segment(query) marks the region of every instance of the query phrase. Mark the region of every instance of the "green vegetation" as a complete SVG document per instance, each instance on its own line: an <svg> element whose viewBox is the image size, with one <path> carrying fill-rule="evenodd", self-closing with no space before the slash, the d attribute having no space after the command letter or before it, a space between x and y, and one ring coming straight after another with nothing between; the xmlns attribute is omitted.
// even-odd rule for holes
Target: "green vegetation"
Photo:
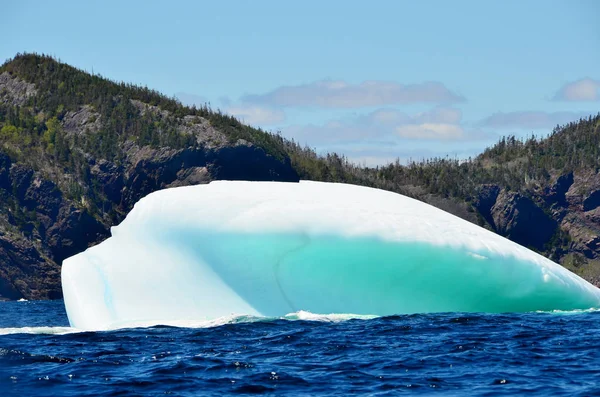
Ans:
<svg viewBox="0 0 600 397"><path fill-rule="evenodd" d="M25 54L8 61L0 68L0 73L7 72L35 85L38 94L31 97L23 107L0 105L1 140L10 153L32 159L49 156L72 172L84 167L83 159L74 148L81 148L85 153L119 163L123 155L120 145L128 140L153 147L168 147L179 149L198 145L194 136L177 131L185 116L201 116L232 142L243 139L260 147L278 159L289 158L302 179L306 179L361 184L411 194L409 186L421 186L426 192L448 197L455 197L470 201L478 185L492 183L511 190L525 191L548 182L554 171L561 173L584 167L595 167L599 164L600 138L600 115L558 127L545 139L506 137L474 159L463 161L446 158L434 158L403 165L398 162L377 168L363 168L351 163L343 156L333 153L321 156L308 147L303 147L291 140L243 124L233 117L211 109L206 105L199 108L183 106L179 101L147 88L124 83L116 83L97 75L92 75L44 55ZM99 116L99 131L67 137L60 123L66 112L79 110L87 106ZM156 107L159 111L140 112L132 100Z"/></svg>
<svg viewBox="0 0 600 397"><path fill-rule="evenodd" d="M84 142L69 142L69 147L76 143L84 146L87 152L96 156L113 160L118 154L118 145L128 140L155 147L168 146L176 149L197 145L194 137L176 131L175 126L182 122L183 116L199 116L208 120L211 125L226 135L231 142L243 139L264 148L266 152L280 159L286 157L282 145L269 134L261 130L245 126L233 117L211 109L206 105L200 108L183 106L178 100L168 97L146 87L140 87L130 84L113 82L98 75L92 75L47 56L34 54L19 54L0 67L0 73L5 72L17 76L25 81L34 83L38 94L31 97L24 107L0 107L0 122L5 120L12 125L20 125L28 131L43 134L48 127L33 118L33 114L42 114L42 118L56 117L60 121L68 111L78 111L84 106L88 106L100 116L101 131L83 137ZM142 115L131 101L138 101L167 112L146 112Z"/></svg>
<svg viewBox="0 0 600 397"><path fill-rule="evenodd" d="M185 131L185 116L199 116L205 119L232 143L242 139L262 148L267 153L281 161L287 159L283 141L264 131L244 125L235 118L204 106L199 108L183 106L180 102L147 88L123 83L117 83L96 75L92 75L44 55L30 54L19 55L0 66L0 73L7 73L35 86L36 93L19 104L0 100L0 149L13 159L41 172L47 177L57 183L68 197L78 202L86 195L88 199L86 205L91 212L98 213L98 207L106 208L105 212L114 212L114 203L108 203L102 192L102 187L91 177L89 159L107 159L118 166L122 164L126 154L123 146L128 141L153 148L167 147L172 149L197 148L202 145L193 134ZM82 111L91 116L83 127L85 131L79 126L69 133L64 129L65 115Z"/></svg>

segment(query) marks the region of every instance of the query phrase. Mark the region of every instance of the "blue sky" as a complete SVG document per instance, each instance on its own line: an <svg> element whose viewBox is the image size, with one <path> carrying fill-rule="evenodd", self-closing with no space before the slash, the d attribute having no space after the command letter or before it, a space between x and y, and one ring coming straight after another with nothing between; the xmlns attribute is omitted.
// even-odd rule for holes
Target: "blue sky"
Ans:
<svg viewBox="0 0 600 397"><path fill-rule="evenodd" d="M288 136L323 151L338 151L360 163L377 164L393 160L437 156L465 157L476 154L503 135L547 134L554 125L600 111L600 24L600 1L583 1L306 1L58 1L52 2L23 0L5 3L0 28L0 59L8 59L18 52L33 51L54 55L63 61L116 80L138 83L180 98L184 103L210 102L211 106L235 114L247 123Z"/></svg>

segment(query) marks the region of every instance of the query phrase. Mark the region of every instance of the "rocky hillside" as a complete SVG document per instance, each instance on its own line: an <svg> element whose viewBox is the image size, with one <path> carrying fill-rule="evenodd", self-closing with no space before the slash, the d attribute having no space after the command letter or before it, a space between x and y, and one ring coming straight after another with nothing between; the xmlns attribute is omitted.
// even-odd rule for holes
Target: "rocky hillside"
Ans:
<svg viewBox="0 0 600 397"><path fill-rule="evenodd" d="M297 181L298 177L279 140L264 132L247 127L232 118L210 110L185 108L175 101L147 89L117 84L81 71L44 56L25 55L16 57L0 68L0 299L40 299L61 297L60 282L60 265L64 259L106 238L110 226L119 223L138 199L155 190L169 187L205 183L213 179L231 179Z"/></svg>
<svg viewBox="0 0 600 397"><path fill-rule="evenodd" d="M557 128L548 138L520 140L506 137L476 158L461 162L445 159L433 159L405 166L398 163L376 168L360 168L335 153L320 157L312 150L276 135L246 126L231 117L205 107L191 108L149 89L111 81L89 74L45 56L28 54L17 56L0 67L0 299L43 299L60 297L60 264L63 259L105 239L111 225L118 224L140 198L157 189L208 182L217 179L298 181L298 178L359 184L395 191L422 200L496 232L549 257L593 282L600 280L600 117L592 117Z"/></svg>

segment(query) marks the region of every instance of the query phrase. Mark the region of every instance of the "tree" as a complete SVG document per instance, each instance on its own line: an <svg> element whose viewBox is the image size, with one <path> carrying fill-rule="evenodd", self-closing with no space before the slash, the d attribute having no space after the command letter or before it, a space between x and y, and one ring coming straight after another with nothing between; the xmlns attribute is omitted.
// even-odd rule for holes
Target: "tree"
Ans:
<svg viewBox="0 0 600 397"><path fill-rule="evenodd" d="M65 148L66 143L64 141L63 130L62 126L56 117L53 117L45 123L46 129L42 136L42 140L44 143L48 152L56 155L61 153L56 153L56 146L58 140L59 151L62 152Z"/></svg>
<svg viewBox="0 0 600 397"><path fill-rule="evenodd" d="M17 142L19 137L19 133L18 128L14 126L9 124L5 124L0 131L0 139L1 139L6 142L15 143Z"/></svg>

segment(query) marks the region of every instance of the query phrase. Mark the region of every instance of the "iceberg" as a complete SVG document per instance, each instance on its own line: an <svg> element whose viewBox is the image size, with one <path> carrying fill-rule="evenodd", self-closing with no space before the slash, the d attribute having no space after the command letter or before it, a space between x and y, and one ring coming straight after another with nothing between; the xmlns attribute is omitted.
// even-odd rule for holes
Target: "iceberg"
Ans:
<svg viewBox="0 0 600 397"><path fill-rule="evenodd" d="M62 267L62 283L65 306L72 327L93 330L117 328L141 324L167 324L176 322L209 320L233 314L276 317L301 310L317 314L348 313L363 315L384 315L435 312L517 312L586 309L600 306L600 290L552 261L502 237L427 204L395 193L353 185L304 181L299 183L219 181L204 185L173 188L155 192L140 200L122 223L111 229L111 237L100 244L65 260Z"/></svg>

